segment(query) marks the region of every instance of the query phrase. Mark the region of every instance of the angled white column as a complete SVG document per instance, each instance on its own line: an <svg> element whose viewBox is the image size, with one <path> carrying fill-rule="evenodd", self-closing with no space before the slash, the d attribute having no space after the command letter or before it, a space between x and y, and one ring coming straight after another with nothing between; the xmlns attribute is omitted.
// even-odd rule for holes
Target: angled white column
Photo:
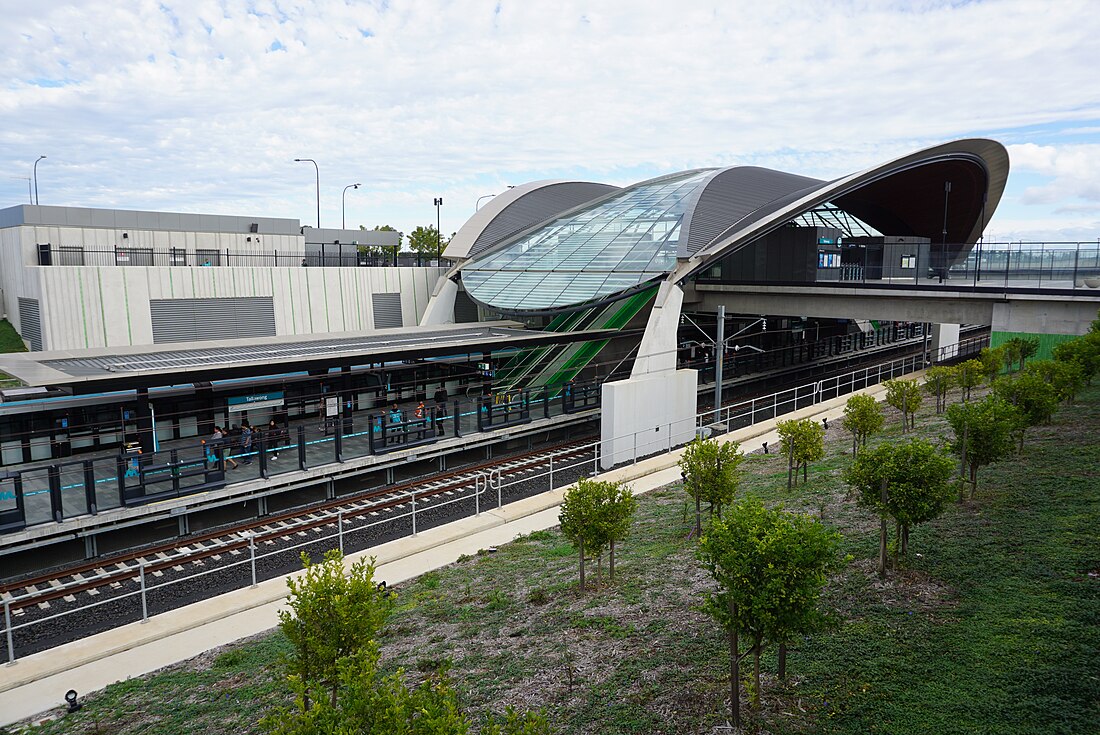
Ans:
<svg viewBox="0 0 1100 735"><path fill-rule="evenodd" d="M608 469L616 465L678 446L692 440L695 435L695 417L697 401L697 370L676 370L677 336L684 293L680 287L666 280L659 288L630 378L602 385L601 410L601 466Z"/></svg>
<svg viewBox="0 0 1100 735"><path fill-rule="evenodd" d="M420 326L428 326L455 323L455 304L458 287L456 282L445 275L439 278L425 311L420 321Z"/></svg>

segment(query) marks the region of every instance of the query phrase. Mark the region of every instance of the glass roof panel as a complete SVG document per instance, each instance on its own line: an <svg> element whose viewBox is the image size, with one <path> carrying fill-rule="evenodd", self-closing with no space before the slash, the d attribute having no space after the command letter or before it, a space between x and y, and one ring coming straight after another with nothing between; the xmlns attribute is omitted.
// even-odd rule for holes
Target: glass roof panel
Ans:
<svg viewBox="0 0 1100 735"><path fill-rule="evenodd" d="M687 199L707 182L712 170L697 170L630 187L573 215L559 218L472 261L462 268L463 285L474 298L497 309L519 311L558 308L608 297L674 268L680 228L687 206Z"/></svg>

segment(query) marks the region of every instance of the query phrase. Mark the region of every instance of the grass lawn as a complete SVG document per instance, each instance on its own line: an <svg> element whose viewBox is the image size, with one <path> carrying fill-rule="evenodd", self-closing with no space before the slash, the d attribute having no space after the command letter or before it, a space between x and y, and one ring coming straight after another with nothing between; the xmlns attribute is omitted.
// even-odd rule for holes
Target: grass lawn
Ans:
<svg viewBox="0 0 1100 735"><path fill-rule="evenodd" d="M0 319L0 353L21 352L25 352L26 348L22 340L11 324L6 320ZM9 375L0 370L0 388L21 384Z"/></svg>
<svg viewBox="0 0 1100 735"><path fill-rule="evenodd" d="M819 517L845 534L844 549L854 560L829 584L825 601L841 621L834 630L802 641L789 654L787 683L776 682L774 652L766 656L762 710L749 716L750 727L766 733L1099 733L1100 729L1100 535L1100 387L1092 387L1073 405L1062 408L1051 425L1031 431L1022 455L982 470L977 500L953 506L937 521L912 529L909 558L882 583L875 574L878 520L849 501L839 474L849 461L850 440L833 426L826 458L812 467L809 482L788 493L783 457L752 455L747 461L747 492ZM632 537L620 551L614 582L581 596L576 589L576 556L557 531L536 532L491 554L480 554L405 585L385 640L385 657L415 680L447 660L468 710L545 707L558 733L708 733L726 720L725 638L697 604L710 584L685 536L693 523L680 488L672 486L642 497ZM256 722L274 702L288 699L276 662L287 643L274 633L90 696L81 712L47 724L35 733L120 733L259 733ZM944 420L926 408L918 414L918 434L935 439L950 433ZM888 431L876 441L898 441L898 415L888 411Z"/></svg>

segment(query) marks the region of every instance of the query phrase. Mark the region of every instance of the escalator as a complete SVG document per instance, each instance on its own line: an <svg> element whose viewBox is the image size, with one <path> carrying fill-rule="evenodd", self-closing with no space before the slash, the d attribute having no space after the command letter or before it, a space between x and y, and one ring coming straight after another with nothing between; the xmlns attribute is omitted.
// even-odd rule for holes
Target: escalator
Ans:
<svg viewBox="0 0 1100 735"><path fill-rule="evenodd" d="M504 392L518 387L537 388L548 385L551 389L550 398L557 396L563 384L575 378L600 352L608 343L608 338L594 341L552 346L529 351L538 355L516 356L524 360L522 368L518 367L508 376L507 383L498 383L496 391ZM573 319L562 320L554 331L623 329L654 297L657 289L652 288L637 293L625 299L613 302L604 306L572 313Z"/></svg>

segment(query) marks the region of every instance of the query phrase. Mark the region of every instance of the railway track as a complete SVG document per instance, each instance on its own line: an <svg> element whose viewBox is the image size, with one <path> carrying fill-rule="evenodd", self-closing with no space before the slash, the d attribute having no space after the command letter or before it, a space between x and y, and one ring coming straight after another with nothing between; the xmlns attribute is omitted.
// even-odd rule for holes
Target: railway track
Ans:
<svg viewBox="0 0 1100 735"><path fill-rule="evenodd" d="M208 561L217 563L225 556L236 557L249 550L251 546L271 545L294 536L307 536L341 524L350 528L361 518L381 520L413 503L426 511L446 500L465 494L474 495L475 483L491 476L501 481L518 479L544 466L551 459L567 462L591 455L589 437L470 466L453 471L342 497L220 529L65 568L0 585L0 601L18 618L33 609L46 610L58 600L76 604L81 596L90 602L97 602L112 591L121 592L128 583L140 583L143 574L156 578L170 571L181 574L188 565L205 567Z"/></svg>

